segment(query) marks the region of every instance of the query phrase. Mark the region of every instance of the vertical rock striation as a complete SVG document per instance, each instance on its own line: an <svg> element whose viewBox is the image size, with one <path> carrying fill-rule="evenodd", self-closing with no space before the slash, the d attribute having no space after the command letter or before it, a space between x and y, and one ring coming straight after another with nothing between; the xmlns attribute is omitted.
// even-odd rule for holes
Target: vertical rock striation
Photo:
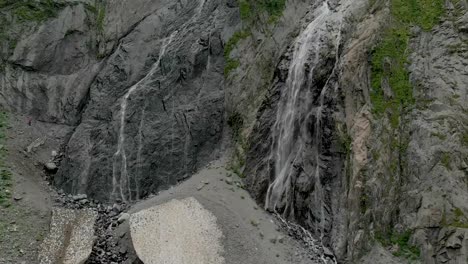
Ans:
<svg viewBox="0 0 468 264"><path fill-rule="evenodd" d="M223 119L223 40L229 33L229 21L235 18L235 10L220 1L170 1L144 2L146 9L153 11L140 14L140 19L128 26L127 32L118 40L108 56L102 69L91 86L89 99L80 124L67 145L66 157L55 181L57 185L72 193L86 193L100 200L136 200L181 181L211 158L221 136ZM111 15L106 22L110 25L122 18ZM122 17L133 16L125 13Z"/></svg>

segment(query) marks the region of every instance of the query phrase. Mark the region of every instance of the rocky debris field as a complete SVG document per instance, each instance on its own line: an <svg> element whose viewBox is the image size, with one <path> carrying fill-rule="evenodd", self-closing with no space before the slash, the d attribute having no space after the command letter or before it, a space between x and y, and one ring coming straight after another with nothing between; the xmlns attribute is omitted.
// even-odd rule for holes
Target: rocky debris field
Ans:
<svg viewBox="0 0 468 264"><path fill-rule="evenodd" d="M91 209L97 213L97 219L95 225L95 233L96 239L90 256L86 263L89 264L112 263L138 263L135 259L135 255L126 251L122 251L119 246L119 237L114 237L114 230L125 221L128 221L129 215L123 212L128 209L130 205L120 202L115 203L112 205L105 205L91 199L88 199L86 195L67 195L60 191L55 200L56 203L64 208L74 209L76 210Z"/></svg>

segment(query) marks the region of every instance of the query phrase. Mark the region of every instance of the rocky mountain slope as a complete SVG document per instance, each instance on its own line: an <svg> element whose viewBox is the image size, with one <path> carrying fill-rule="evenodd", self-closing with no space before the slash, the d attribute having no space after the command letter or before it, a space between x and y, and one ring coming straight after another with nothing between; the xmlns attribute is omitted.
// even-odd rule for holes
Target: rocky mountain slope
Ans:
<svg viewBox="0 0 468 264"><path fill-rule="evenodd" d="M242 177L250 194L264 209L306 228L322 246L330 249L340 263L465 263L468 259L468 19L466 0L177 0L143 0L125 1L103 0L2 0L0 4L0 95L0 103L10 116L25 115L27 119L43 123L68 135L60 138L62 148L55 161L59 171L50 177L56 188L72 194L82 194L104 203L132 203L182 182L224 152L231 156L229 167Z"/></svg>

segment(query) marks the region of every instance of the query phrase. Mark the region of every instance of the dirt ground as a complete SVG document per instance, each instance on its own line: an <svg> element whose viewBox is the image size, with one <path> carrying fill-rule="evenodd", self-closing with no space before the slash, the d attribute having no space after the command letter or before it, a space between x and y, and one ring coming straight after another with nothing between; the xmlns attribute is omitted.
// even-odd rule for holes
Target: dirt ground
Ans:
<svg viewBox="0 0 468 264"><path fill-rule="evenodd" d="M200 171L183 183L146 200L133 205L129 212L134 213L172 200L193 197L215 216L222 235L223 258L226 264L293 264L323 263L317 260L311 260L303 246L297 241L287 236L279 227L275 218L257 205L243 188L240 178L226 168L225 159L220 159ZM55 191L48 185L43 165L51 160L53 151L59 151L60 145L72 131L71 127L33 121L30 127L26 116L10 116L8 124L5 146L8 150L6 157L6 164L12 172L13 188L10 208L0 207L0 264L36 264L38 249L49 228L52 207L54 203ZM119 234L115 237L125 238L127 244L131 244L130 237ZM120 230L128 233L128 225L126 230Z"/></svg>
<svg viewBox="0 0 468 264"><path fill-rule="evenodd" d="M51 211L53 203L51 193L55 193L45 180L44 164L51 160L51 151L58 151L61 142L71 130L70 127L39 122L32 120L30 127L28 123L28 117L24 116L8 114L5 145L7 152L5 159L5 165L12 173L12 195L9 207L0 207L0 264L32 264L37 263L37 255L39 246L48 231ZM37 144L37 147L30 147ZM28 145L30 150L28 153Z"/></svg>
<svg viewBox="0 0 468 264"><path fill-rule="evenodd" d="M257 206L255 202L242 187L241 179L234 173L226 169L226 161L220 160L211 164L181 184L161 193L154 197L133 206L128 213L133 213L176 199L180 200L189 197L194 197L208 210L216 216L218 225L223 232L222 244L224 251L223 256L226 264L295 264L322 263L321 261L309 259L307 253L300 243L286 235L279 227L275 218Z"/></svg>

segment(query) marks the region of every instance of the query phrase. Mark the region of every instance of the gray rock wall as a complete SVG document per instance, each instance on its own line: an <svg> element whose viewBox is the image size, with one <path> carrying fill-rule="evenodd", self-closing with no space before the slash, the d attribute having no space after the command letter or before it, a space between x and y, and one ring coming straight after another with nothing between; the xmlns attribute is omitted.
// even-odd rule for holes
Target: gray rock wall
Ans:
<svg viewBox="0 0 468 264"><path fill-rule="evenodd" d="M419 255L423 263L457 263L466 256L467 248L463 246L464 236L458 233L467 224L466 151L466 99L466 57L464 20L466 16L465 2L446 3L447 14L442 16L440 24L428 33L413 26L408 67L416 104L403 118L397 131L391 127L389 119L375 116L372 109L369 59L389 16L385 1L376 1L371 7L364 0L361 7L357 2L355 11L346 21L335 75L326 60L333 60L333 49L322 54L311 83L306 85L312 92L313 98L317 98L317 92L328 86L336 88L325 97L326 110L322 112L323 124L320 131L314 128L314 115L308 123L298 120L291 129L297 129L301 126L310 130L306 134L311 140L301 145L302 153L294 162L290 184L291 191L283 196L278 211L305 226L319 238L324 229L324 243L330 246L341 261L358 260L368 249L372 260L376 254L373 244L383 244L387 249L400 257L400 261L405 262ZM266 81L267 94L257 113L256 121L250 123L249 114L243 114L247 123L242 131L248 140L247 144L239 140L240 149L246 152L244 173L248 187L259 203L264 204L269 186L275 181L274 128L277 124L279 102L289 88L285 84L290 66L292 49L291 45L277 61L273 77ZM316 181L316 147L320 145L320 181ZM457 247L447 246L447 241L456 237ZM409 145L405 149L396 147L393 141L397 137L399 146ZM325 189L325 195L313 195L321 189ZM396 244L398 239L406 241L403 245ZM323 137L317 145L316 135ZM304 21L309 22L313 20L306 15ZM315 66L308 63L304 70ZM310 10L316 10L313 4Z"/></svg>
<svg viewBox="0 0 468 264"><path fill-rule="evenodd" d="M123 6L116 11L118 15L110 13L108 22L125 18L134 23L125 30L111 28L106 34L112 35L124 32L91 87L89 100L81 122L67 145L67 154L55 183L70 192L84 192L101 200L115 199L135 200L174 184L190 175L197 168L212 158L221 136L224 113L223 57L223 37L229 29L230 20L235 21L237 11L221 1L159 1L151 3L142 3L144 10L153 10L148 13L137 13L141 17L133 19L131 14L123 14L118 12L135 12L133 8ZM122 101L127 100L126 110L122 119Z"/></svg>
<svg viewBox="0 0 468 264"><path fill-rule="evenodd" d="M219 0L181 1L102 1L58 3L54 8L55 15L42 19L21 20L13 4L2 9L12 27L5 33L16 37L14 46L5 39L6 48L2 54L3 69L0 73L1 104L10 110L27 114L41 121L77 126L64 147L65 157L54 180L57 186L71 193L85 193L101 200L117 199L124 200L135 200L177 183L213 157L222 132L224 116L224 70L223 46L238 23L238 9L233 5ZM122 116L122 101L127 104Z"/></svg>
<svg viewBox="0 0 468 264"><path fill-rule="evenodd" d="M283 14L274 21L263 11L256 10L250 18L240 19L237 1L207 0L190 1L148 0L126 1L56 1L54 15L42 20L20 20L9 6L0 9L3 34L1 34L0 103L5 109L29 115L43 122L66 124L76 128L64 144L64 158L54 179L56 186L72 193L83 193L100 200L136 200L180 182L217 155L222 135L230 135L234 142L232 168L245 176L248 189L260 204L265 203L270 184L275 181L275 128L281 103L289 88L287 82L294 57L295 40L318 15L315 11L323 7L324 1L287 0ZM286 190L272 209L301 224L333 250L341 262L357 261L370 250L363 260L368 263L384 254L390 263L396 261L384 250L398 254L400 245L391 240L393 235L404 240L404 250L418 248L423 263L458 263L466 258L468 148L467 17L465 0L444 2L446 13L432 30L411 29L407 66L416 103L402 118L396 130L387 116L379 117L373 112L370 61L372 53L390 19L389 0L367 1L328 0L330 17L344 9L348 11L339 24L331 18L323 25L327 31L309 39L321 49L305 61L303 71L310 75L299 91L309 104L298 108L291 130L295 132L293 140L300 149L291 167ZM225 75L225 46L233 33L240 30L245 31L228 56L239 64ZM385 97L392 98L392 88L385 85Z"/></svg>

